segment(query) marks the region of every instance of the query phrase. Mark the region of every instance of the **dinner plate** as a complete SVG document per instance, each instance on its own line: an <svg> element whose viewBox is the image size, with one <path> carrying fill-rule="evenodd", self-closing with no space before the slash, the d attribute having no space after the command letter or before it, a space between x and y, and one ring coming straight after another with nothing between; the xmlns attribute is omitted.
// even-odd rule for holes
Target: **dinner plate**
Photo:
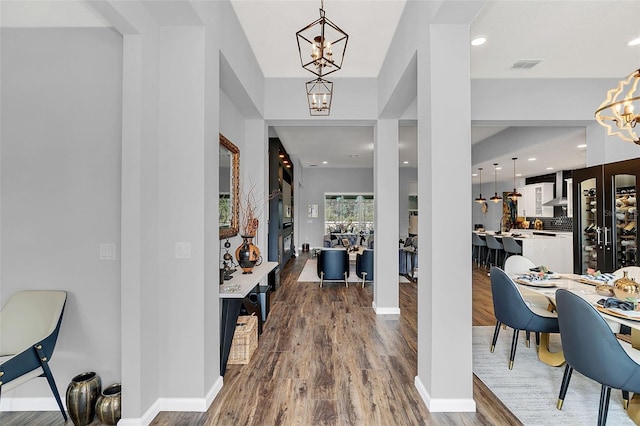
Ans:
<svg viewBox="0 0 640 426"><path fill-rule="evenodd" d="M515 282L519 284L525 285L533 287L547 288L556 287L556 284L548 280L532 281L521 279L516 279Z"/></svg>
<svg viewBox="0 0 640 426"><path fill-rule="evenodd" d="M595 305L596 309L601 312L620 318L633 321L640 321L640 312L636 311L623 311L618 309L612 309L603 307L599 305ZM630 315L625 312L629 312L632 314Z"/></svg>

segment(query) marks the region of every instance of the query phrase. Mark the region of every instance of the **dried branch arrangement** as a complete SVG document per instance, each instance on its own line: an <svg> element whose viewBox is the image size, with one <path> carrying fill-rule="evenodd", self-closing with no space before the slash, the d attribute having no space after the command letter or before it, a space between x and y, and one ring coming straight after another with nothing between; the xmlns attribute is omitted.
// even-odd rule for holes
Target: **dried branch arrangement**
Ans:
<svg viewBox="0 0 640 426"><path fill-rule="evenodd" d="M259 224L258 218L262 214L262 210L265 203L279 195L279 191L274 191L266 196L261 193L260 189L257 185L250 181L247 189L243 188L240 190L239 205L240 232L241 236L255 237Z"/></svg>

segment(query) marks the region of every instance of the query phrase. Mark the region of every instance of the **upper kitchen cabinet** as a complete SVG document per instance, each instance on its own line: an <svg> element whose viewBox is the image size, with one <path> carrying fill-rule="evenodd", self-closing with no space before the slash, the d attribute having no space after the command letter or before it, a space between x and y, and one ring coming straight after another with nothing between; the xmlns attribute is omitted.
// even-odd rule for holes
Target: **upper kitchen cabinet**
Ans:
<svg viewBox="0 0 640 426"><path fill-rule="evenodd" d="M518 201L518 215L525 217L554 217L553 206L544 206L545 203L553 199L554 195L554 183L538 183L526 185L517 190L523 195Z"/></svg>

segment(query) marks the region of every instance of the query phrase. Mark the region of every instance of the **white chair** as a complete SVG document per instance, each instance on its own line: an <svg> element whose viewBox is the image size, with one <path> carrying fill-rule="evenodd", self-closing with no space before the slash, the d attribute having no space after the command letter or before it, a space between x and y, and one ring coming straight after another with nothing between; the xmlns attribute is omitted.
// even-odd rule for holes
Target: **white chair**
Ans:
<svg viewBox="0 0 640 426"><path fill-rule="evenodd" d="M615 276L614 280L623 277L623 273L626 272L628 273L628 277L633 279L637 282L640 282L640 267L638 266L627 266L629 267L624 267L617 270L613 272L614 276Z"/></svg>
<svg viewBox="0 0 640 426"><path fill-rule="evenodd" d="M67 418L59 393L49 366L49 362L53 353L59 332L67 296L66 291L31 290L33 291L19 291L12 295L0 311L0 397L2 391L7 391L37 377L46 377L52 392L66 422Z"/></svg>

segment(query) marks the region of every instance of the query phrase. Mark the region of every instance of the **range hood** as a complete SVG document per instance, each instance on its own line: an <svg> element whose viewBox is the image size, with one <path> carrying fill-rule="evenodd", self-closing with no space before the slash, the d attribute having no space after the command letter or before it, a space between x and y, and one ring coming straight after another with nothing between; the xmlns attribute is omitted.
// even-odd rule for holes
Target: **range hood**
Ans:
<svg viewBox="0 0 640 426"><path fill-rule="evenodd" d="M543 206L566 206L568 205L568 201L566 197L557 197L543 204Z"/></svg>

